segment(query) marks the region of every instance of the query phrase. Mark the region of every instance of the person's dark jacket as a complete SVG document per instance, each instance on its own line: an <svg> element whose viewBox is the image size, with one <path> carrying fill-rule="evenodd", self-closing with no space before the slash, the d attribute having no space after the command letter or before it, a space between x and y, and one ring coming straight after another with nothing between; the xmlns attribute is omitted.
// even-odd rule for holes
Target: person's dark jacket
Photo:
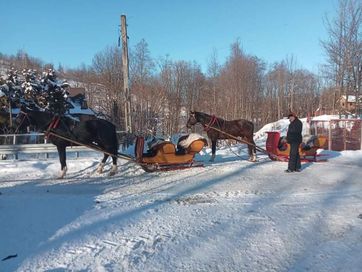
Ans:
<svg viewBox="0 0 362 272"><path fill-rule="evenodd" d="M303 125L301 121L296 117L294 121L290 123L288 128L287 135L287 142L291 144L292 143L296 143L300 144L302 141L302 127Z"/></svg>

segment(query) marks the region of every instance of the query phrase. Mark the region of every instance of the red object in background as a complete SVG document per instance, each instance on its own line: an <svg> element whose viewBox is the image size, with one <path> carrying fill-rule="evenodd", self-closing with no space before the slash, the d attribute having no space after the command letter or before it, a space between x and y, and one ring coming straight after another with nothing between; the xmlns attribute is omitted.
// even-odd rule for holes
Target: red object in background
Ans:
<svg viewBox="0 0 362 272"><path fill-rule="evenodd" d="M280 132L276 131L271 131L273 132L266 132L268 135L266 143L266 150L271 153L274 154L278 154L278 144L280 137ZM273 158L269 156L272 160Z"/></svg>
<svg viewBox="0 0 362 272"><path fill-rule="evenodd" d="M284 161L288 161L289 159L290 146L288 143L286 149L280 150L278 145L280 138L280 131L273 131L271 132L267 132L268 136L266 143L266 149L269 153L269 157L271 160ZM299 146L299 153L302 161L307 162L313 162L317 161L317 158L325 155L317 154L317 150L325 145L328 137L323 136L319 136L318 139L319 145L311 148L308 150L304 150ZM318 161L326 161L318 159Z"/></svg>

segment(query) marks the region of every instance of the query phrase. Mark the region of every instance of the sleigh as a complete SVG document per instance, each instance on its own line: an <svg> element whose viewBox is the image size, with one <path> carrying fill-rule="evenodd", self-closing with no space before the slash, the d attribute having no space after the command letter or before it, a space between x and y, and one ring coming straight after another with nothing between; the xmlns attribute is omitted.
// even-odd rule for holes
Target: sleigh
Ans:
<svg viewBox="0 0 362 272"><path fill-rule="evenodd" d="M275 160L282 161L288 161L289 159L290 145L286 143L281 143L281 139L280 132L275 131L271 132L267 132L268 135L266 143L266 149L271 160ZM316 137L312 146L308 146L303 143L299 146L299 152L301 161L308 162L325 161L324 155L316 153L318 149L325 148L327 145L327 136L316 136Z"/></svg>
<svg viewBox="0 0 362 272"><path fill-rule="evenodd" d="M198 139L193 141L187 148L180 150L176 150L175 146L172 142L168 141L163 141L155 145L145 153L144 150L145 141L143 137L137 137L136 142L135 151L136 161L144 170L148 172L159 171L164 171L180 169L203 166L203 164L194 160L195 155L201 151L203 147L207 145L207 141L204 139Z"/></svg>

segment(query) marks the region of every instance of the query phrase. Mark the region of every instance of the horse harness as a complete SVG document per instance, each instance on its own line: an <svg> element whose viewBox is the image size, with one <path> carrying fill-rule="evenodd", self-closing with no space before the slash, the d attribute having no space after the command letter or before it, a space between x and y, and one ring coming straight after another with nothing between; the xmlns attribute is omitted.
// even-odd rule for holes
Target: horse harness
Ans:
<svg viewBox="0 0 362 272"><path fill-rule="evenodd" d="M209 123L205 125L206 124L203 124L204 128L204 131L207 132L211 129L214 129L215 131L214 127L212 127L216 122L217 124L217 125L221 130L222 131L224 127L225 126L221 127L221 126L218 118L214 115L212 115L212 118L211 118ZM240 158L242 157L231 149L231 146L228 142L227 144L231 152L238 157ZM224 124L226 123L224 122L223 122Z"/></svg>
<svg viewBox="0 0 362 272"><path fill-rule="evenodd" d="M213 129L213 125L216 123L219 128L223 130L224 126L223 127L221 126L218 118L214 115L212 115L212 116L209 123L207 124L202 124L204 128L204 131L207 132L211 129ZM226 123L224 122L223 122L224 124Z"/></svg>
<svg viewBox="0 0 362 272"><path fill-rule="evenodd" d="M59 126L60 118L59 116L54 116L52 119L52 120L49 125L45 133L44 132L45 137L49 139L51 137L49 136L52 129L56 129Z"/></svg>
<svg viewBox="0 0 362 272"><path fill-rule="evenodd" d="M70 128L59 115L57 115L53 117L45 133L44 134L46 138L50 139L52 135L58 138L62 138L59 135L59 133L54 133L53 130L58 128L61 122L65 128L67 134L72 136L75 137L75 136L73 133L72 128L74 128L74 123ZM70 142L70 146L73 146L74 143L72 141L68 141Z"/></svg>

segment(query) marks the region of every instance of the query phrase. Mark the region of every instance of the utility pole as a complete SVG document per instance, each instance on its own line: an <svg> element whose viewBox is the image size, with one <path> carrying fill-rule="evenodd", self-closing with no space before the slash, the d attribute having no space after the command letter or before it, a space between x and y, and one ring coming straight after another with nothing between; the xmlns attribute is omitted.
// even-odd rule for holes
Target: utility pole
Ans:
<svg viewBox="0 0 362 272"><path fill-rule="evenodd" d="M131 103L131 99L129 85L129 71L128 50L128 39L127 32L126 17L125 15L121 15L121 26L122 48L122 53L123 75L123 80L124 84L123 85L124 89L125 101L124 107L125 117L125 123L126 131L132 133Z"/></svg>

